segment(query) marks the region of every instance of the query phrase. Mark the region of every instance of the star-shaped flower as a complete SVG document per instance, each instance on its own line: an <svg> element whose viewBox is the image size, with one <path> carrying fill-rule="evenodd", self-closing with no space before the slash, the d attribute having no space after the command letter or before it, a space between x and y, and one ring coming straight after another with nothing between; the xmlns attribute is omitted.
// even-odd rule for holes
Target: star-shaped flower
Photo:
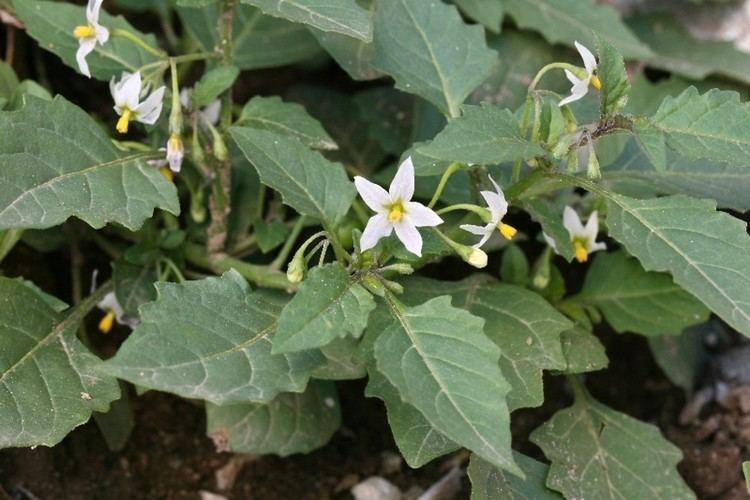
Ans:
<svg viewBox="0 0 750 500"><path fill-rule="evenodd" d="M124 72L120 81L115 83L114 77L110 83L110 90L115 103L114 109L120 117L116 126L117 131L121 133L127 133L130 121L136 121L147 124L154 124L161 114L165 87L160 87L148 96L144 101L140 103L140 98L142 91L142 85L140 71L132 74Z"/></svg>
<svg viewBox="0 0 750 500"><path fill-rule="evenodd" d="M360 241L360 250L364 251L374 247L380 239L389 236L394 229L396 234L408 251L420 257L423 241L417 227L434 227L444 222L434 211L420 203L411 201L414 191L414 168L410 156L400 166L387 191L375 184L360 176L355 176L354 181L357 189L365 204L377 213L369 219Z"/></svg>
<svg viewBox="0 0 750 500"><path fill-rule="evenodd" d="M466 224L461 225L460 228L475 235L482 236L481 240L473 247L479 248L491 237L495 230L498 230L505 238L509 240L513 238L517 232L515 228L502 222L503 217L507 214L508 205L503 192L499 185L490 176L490 180L495 188L495 192L489 191L481 191L480 193L486 202L490 213L490 217L485 226Z"/></svg>
<svg viewBox="0 0 750 500"><path fill-rule="evenodd" d="M586 95L590 85L597 89L601 89L601 82L596 74L597 70L597 62L593 54L583 45L576 41L575 45L583 61L585 69L580 69L580 74L575 74L571 71L566 69L565 72L567 78L573 85L571 89L571 95L563 99L559 103L560 107L580 99Z"/></svg>
<svg viewBox="0 0 750 500"><path fill-rule="evenodd" d="M74 37L79 40L79 48L76 53L76 60L81 73L90 78L91 76L88 64L86 58L94 49L98 41L100 45L104 45L108 41L110 33L108 29L98 24L99 14L103 0L89 0L86 9L87 24L76 26L73 32Z"/></svg>
<svg viewBox="0 0 750 500"><path fill-rule="evenodd" d="M598 214L596 210L592 212L585 226L583 225L581 220L576 211L571 206L565 206L563 214L563 225L568 231L576 260L581 263L586 262L589 254L599 250L604 250L607 248L605 242L596 242L598 231ZM550 247L557 251L556 245L554 240L546 234L543 233L543 237Z"/></svg>
<svg viewBox="0 0 750 500"><path fill-rule="evenodd" d="M138 326L139 322L138 318L125 315L123 310L116 297L114 292L109 292L104 297L96 306L105 311L105 315L100 321L98 327L102 333L108 333L112 328L115 321L119 324L128 326L129 328L134 329Z"/></svg>

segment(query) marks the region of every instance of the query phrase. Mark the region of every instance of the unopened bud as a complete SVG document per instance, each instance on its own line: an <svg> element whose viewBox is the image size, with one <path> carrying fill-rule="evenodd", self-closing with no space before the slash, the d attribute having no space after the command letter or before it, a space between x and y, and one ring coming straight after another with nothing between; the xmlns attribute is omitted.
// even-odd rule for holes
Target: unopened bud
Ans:
<svg viewBox="0 0 750 500"><path fill-rule="evenodd" d="M294 284L300 283L304 279L307 269L304 255L304 251L300 252L298 251L288 265L287 272L287 279Z"/></svg>
<svg viewBox="0 0 750 500"><path fill-rule="evenodd" d="M590 146L588 151L587 172L587 176L591 179L597 180L601 178L600 165L596 154L593 146Z"/></svg>
<svg viewBox="0 0 750 500"><path fill-rule="evenodd" d="M399 274L408 275L412 274L414 272L414 268L410 265L406 263L398 263L389 265L381 269L382 272L393 271Z"/></svg>

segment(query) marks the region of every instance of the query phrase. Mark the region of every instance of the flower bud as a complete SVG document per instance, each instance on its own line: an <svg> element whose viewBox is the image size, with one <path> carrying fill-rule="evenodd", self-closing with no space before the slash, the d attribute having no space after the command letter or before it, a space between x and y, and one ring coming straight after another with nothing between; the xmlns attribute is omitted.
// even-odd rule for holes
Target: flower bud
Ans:
<svg viewBox="0 0 750 500"><path fill-rule="evenodd" d="M307 269L305 260L304 251L298 251L288 265L287 272L287 279L294 284L300 283L304 279Z"/></svg>

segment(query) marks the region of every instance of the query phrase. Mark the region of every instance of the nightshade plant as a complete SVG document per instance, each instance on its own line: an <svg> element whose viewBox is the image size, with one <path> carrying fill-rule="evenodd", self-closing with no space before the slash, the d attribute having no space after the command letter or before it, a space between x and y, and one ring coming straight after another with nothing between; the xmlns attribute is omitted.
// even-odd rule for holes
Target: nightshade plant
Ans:
<svg viewBox="0 0 750 500"><path fill-rule="evenodd" d="M750 335L750 245L744 221L718 208L741 212L750 208L750 108L737 93L674 77L658 84L627 75L623 57L697 79L716 72L750 84L748 58L717 42L716 59L731 57L745 65L691 59L689 36L665 20L673 44L659 44L659 32L648 17L623 21L615 11L587 0L454 0L293 0L95 1L84 5L40 0L0 0L0 7L44 49L83 75L77 85L111 89L106 109L86 110L28 80L19 82L11 66L0 62L0 260L21 246L94 244L107 258L92 293L85 295L90 275L74 260L70 306L20 276L0 277L0 447L53 446L93 415L130 411L120 394L131 389L163 391L206 403L208 434L225 449L244 453L290 455L322 447L341 424L335 381L367 378L366 395L383 400L398 449L412 468L462 448L471 452L468 470L476 498L693 498L675 468L682 454L653 427L596 401L585 388L585 373L603 369L609 361L593 327L604 320L616 330L658 338L706 321L710 311L742 334ZM329 56L354 80L374 81L352 95L305 84L283 89L284 95L237 99L254 70L295 64L330 65ZM546 464L511 449L511 412L543 404L543 372L566 378L575 400L531 433L548 460ZM148 8L166 29L157 39L109 11ZM91 339L118 326L133 331L107 360ZM567 289L562 270L586 273L580 293ZM123 434L98 418L104 436ZM514 20L498 35L504 12Z"/></svg>

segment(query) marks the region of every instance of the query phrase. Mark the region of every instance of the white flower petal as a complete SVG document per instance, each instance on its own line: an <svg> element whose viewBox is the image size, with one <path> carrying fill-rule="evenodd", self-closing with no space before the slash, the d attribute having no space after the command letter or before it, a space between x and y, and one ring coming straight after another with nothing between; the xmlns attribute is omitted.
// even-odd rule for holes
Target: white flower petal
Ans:
<svg viewBox="0 0 750 500"><path fill-rule="evenodd" d="M124 312L121 306L118 301L114 292L108 292L101 301L97 303L97 307L101 309L106 311L110 310L114 312L119 321L123 316Z"/></svg>
<svg viewBox="0 0 750 500"><path fill-rule="evenodd" d="M420 257L423 243L422 238L416 227L406 220L403 219L392 227L395 227L396 234L399 239L404 245L408 251Z"/></svg>
<svg viewBox="0 0 750 500"><path fill-rule="evenodd" d="M464 230L474 235L483 236L487 233L492 231L494 227L490 226L488 231L488 226L481 226L469 224L463 224L459 226L462 230Z"/></svg>
<svg viewBox="0 0 750 500"><path fill-rule="evenodd" d="M89 0L87 5L86 12L86 16L89 23L93 25L98 23L99 13L103 0Z"/></svg>
<svg viewBox="0 0 750 500"><path fill-rule="evenodd" d="M563 225L568 231L572 238L576 236L580 236L584 235L584 229L582 224L580 218L575 210L569 206L565 206L563 214Z"/></svg>
<svg viewBox="0 0 750 500"><path fill-rule="evenodd" d="M399 167L397 172L392 181L389 188L389 193L392 200L396 200L400 199L404 202L410 201L414 193L414 167L410 156L399 166Z"/></svg>
<svg viewBox="0 0 750 500"><path fill-rule="evenodd" d="M418 202L407 202L405 205L405 217L408 221L410 223L417 227L431 227L439 225L443 223L443 219L439 216L431 209Z"/></svg>
<svg viewBox="0 0 750 500"><path fill-rule="evenodd" d="M142 103L138 105L134 110L137 114L137 121L147 124L154 124L158 119L161 113L163 104L163 96L166 89L162 86L156 90Z"/></svg>
<svg viewBox="0 0 750 500"><path fill-rule="evenodd" d="M141 89L141 78L140 71L132 74L123 73L123 77L119 83L115 87L114 98L116 105L125 106L134 111L138 105Z"/></svg>
<svg viewBox="0 0 750 500"><path fill-rule="evenodd" d="M587 250L590 254L591 253L601 250L606 250L607 248L606 243L602 242L595 242L591 240L590 239L587 246Z"/></svg>
<svg viewBox="0 0 750 500"><path fill-rule="evenodd" d="M497 225L507 212L508 205L502 192L498 193L494 193L489 191L481 191L480 193L487 204L492 216L492 220Z"/></svg>
<svg viewBox="0 0 750 500"><path fill-rule="evenodd" d="M354 182L357 190L360 196L368 207L372 210L378 213L382 213L386 211L385 205L391 204L391 199L387 191L380 186L360 176L354 176Z"/></svg>
<svg viewBox="0 0 750 500"><path fill-rule="evenodd" d="M363 251L373 248L381 238L387 237L391 234L393 227L385 214L376 214L369 219L360 240L360 250Z"/></svg>
<svg viewBox="0 0 750 500"><path fill-rule="evenodd" d="M95 36L96 40L101 44L99 45L104 45L108 41L110 34L109 30L102 26L98 24L94 26L95 30Z"/></svg>
<svg viewBox="0 0 750 500"><path fill-rule="evenodd" d="M221 101L217 99L206 105L204 109L200 111L201 115L205 121L213 125L218 124L221 108Z"/></svg>
<svg viewBox="0 0 750 500"><path fill-rule="evenodd" d="M593 211L590 215L588 220L584 228L584 234L588 237L590 241L594 242L598 234L599 223L597 211Z"/></svg>
<svg viewBox="0 0 750 500"><path fill-rule="evenodd" d="M189 110L191 109L190 102L191 95L193 90L189 88L183 88L180 92L179 98L181 105L185 108Z"/></svg>
<svg viewBox="0 0 750 500"><path fill-rule="evenodd" d="M86 57L94 50L96 43L96 39L89 39L83 38L79 40L79 47L76 53L76 61L80 71L82 74L90 78L91 78L90 70L87 62Z"/></svg>
<svg viewBox="0 0 750 500"><path fill-rule="evenodd" d="M594 56L585 46L581 44L577 41L575 41L574 44L580 55L582 59L587 72L589 76L592 75L597 66L596 58Z"/></svg>
<svg viewBox="0 0 750 500"><path fill-rule="evenodd" d="M559 108L565 105L578 100L585 96L588 92L589 84L589 80L588 79L584 80L579 80L571 89L571 95L561 100L558 104Z"/></svg>
<svg viewBox="0 0 750 500"><path fill-rule="evenodd" d="M579 84L579 83L583 80L579 78L569 70L565 69L564 72L567 78L574 86Z"/></svg>

